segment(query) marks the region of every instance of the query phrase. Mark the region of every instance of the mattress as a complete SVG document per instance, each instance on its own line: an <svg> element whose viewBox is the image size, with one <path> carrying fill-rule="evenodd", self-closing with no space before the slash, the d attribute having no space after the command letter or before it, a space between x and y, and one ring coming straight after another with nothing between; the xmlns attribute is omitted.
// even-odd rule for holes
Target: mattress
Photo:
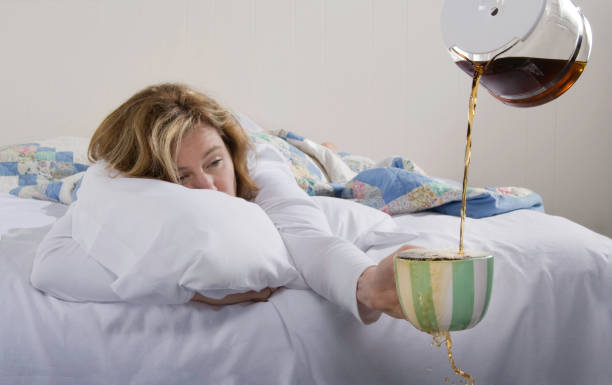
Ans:
<svg viewBox="0 0 612 385"><path fill-rule="evenodd" d="M441 384L461 381L450 368L445 350L432 345L432 337L414 328L410 323L384 315L372 325L362 325L351 314L308 290L279 289L268 301L219 307L198 303L158 306L125 304L70 303L46 295L30 286L29 276L37 245L67 207L60 204L18 198L0 193L0 385L37 384ZM612 382L612 240L562 218L524 209L488 218L467 220L465 248L491 251L495 257L494 282L488 312L474 329L451 333L456 365L473 376L478 384L512 384L529 385L562 384L606 385ZM428 247L453 247L458 244L458 218L435 213L422 213L393 217L400 228L419 234L413 244ZM368 254L376 261L391 253L396 246L369 249Z"/></svg>

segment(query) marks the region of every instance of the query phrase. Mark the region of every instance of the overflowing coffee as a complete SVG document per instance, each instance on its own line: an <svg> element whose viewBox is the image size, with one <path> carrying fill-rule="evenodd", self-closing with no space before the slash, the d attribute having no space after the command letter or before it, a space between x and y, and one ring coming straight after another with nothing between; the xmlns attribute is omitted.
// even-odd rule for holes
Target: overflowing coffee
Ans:
<svg viewBox="0 0 612 385"><path fill-rule="evenodd" d="M418 329L432 335L438 346L445 340L450 364L455 372L473 383L473 379L466 373L456 367L451 349L452 345L449 332L473 328L485 315L490 299L493 281L493 256L488 253L465 250L460 254L454 249L409 249L399 253L394 260L395 276L399 301L405 319Z"/></svg>
<svg viewBox="0 0 612 385"><path fill-rule="evenodd" d="M441 250L411 249L400 252L394 259L395 278L398 296L404 317L418 329L433 335L435 344L439 346L445 341L449 360L454 371L473 385L473 378L456 367L451 350L452 344L449 332L468 329L475 326L485 315L490 299L493 276L493 256L488 253L471 252L463 248L467 200L466 195L471 154L472 134L479 83L498 100L513 107L529 107L541 105L557 98L569 89L583 72L591 52L591 28L580 9L569 0L446 0L443 5L441 20L442 33L450 54L458 67L473 78L469 102L467 135L465 151L459 242L459 249Z"/></svg>

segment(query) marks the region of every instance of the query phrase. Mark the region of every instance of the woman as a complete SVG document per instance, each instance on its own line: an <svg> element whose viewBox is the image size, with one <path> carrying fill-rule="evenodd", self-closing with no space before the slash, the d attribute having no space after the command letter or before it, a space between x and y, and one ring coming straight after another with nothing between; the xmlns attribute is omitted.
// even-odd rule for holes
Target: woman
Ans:
<svg viewBox="0 0 612 385"><path fill-rule="evenodd" d="M93 135L89 148L89 157L92 162L104 161L124 175L130 177L159 179L195 189L212 189L249 200L261 206L277 227L298 269L310 287L320 295L350 311L364 323L375 322L383 311L394 317L403 318L397 296L393 272L393 253L375 266L365 253L348 241L332 234L325 215L313 201L296 183L282 155L272 147L262 145L255 149L257 158L254 166L247 161L253 150L250 140L231 113L210 98L183 85L163 84L146 88L122 104L104 120ZM69 255L87 259L85 254L70 236L70 213L58 221L39 249L39 253L53 253L59 257ZM192 300L221 305L268 298L275 289L268 288L261 291L230 295L220 300L213 300L196 293ZM33 272L32 281L35 286L62 297L59 291L45 290L44 277ZM400 249L413 247L407 245Z"/></svg>

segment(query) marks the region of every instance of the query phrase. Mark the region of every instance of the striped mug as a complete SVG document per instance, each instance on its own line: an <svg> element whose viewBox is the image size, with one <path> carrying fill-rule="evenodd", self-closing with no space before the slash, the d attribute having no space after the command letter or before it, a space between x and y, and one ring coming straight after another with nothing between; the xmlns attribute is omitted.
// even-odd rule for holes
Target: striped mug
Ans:
<svg viewBox="0 0 612 385"><path fill-rule="evenodd" d="M473 327L484 317L490 300L493 276L493 256L489 253L466 251L460 257L455 250L410 249L399 252L394 259L395 279L399 300L404 317L418 329L430 333L463 330Z"/></svg>

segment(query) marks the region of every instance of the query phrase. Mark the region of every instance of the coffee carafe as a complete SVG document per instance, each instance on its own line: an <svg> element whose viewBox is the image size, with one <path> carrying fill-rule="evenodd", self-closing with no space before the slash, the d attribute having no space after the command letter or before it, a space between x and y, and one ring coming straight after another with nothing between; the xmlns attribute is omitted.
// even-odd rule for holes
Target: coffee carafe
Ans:
<svg viewBox="0 0 612 385"><path fill-rule="evenodd" d="M472 75L478 66L482 72L480 83L492 96L506 104L518 107L538 106L558 97L573 85L583 71L590 56L592 41L590 24L580 10L569 0L446 0L442 9L441 22L443 38L455 63L467 74Z"/></svg>

